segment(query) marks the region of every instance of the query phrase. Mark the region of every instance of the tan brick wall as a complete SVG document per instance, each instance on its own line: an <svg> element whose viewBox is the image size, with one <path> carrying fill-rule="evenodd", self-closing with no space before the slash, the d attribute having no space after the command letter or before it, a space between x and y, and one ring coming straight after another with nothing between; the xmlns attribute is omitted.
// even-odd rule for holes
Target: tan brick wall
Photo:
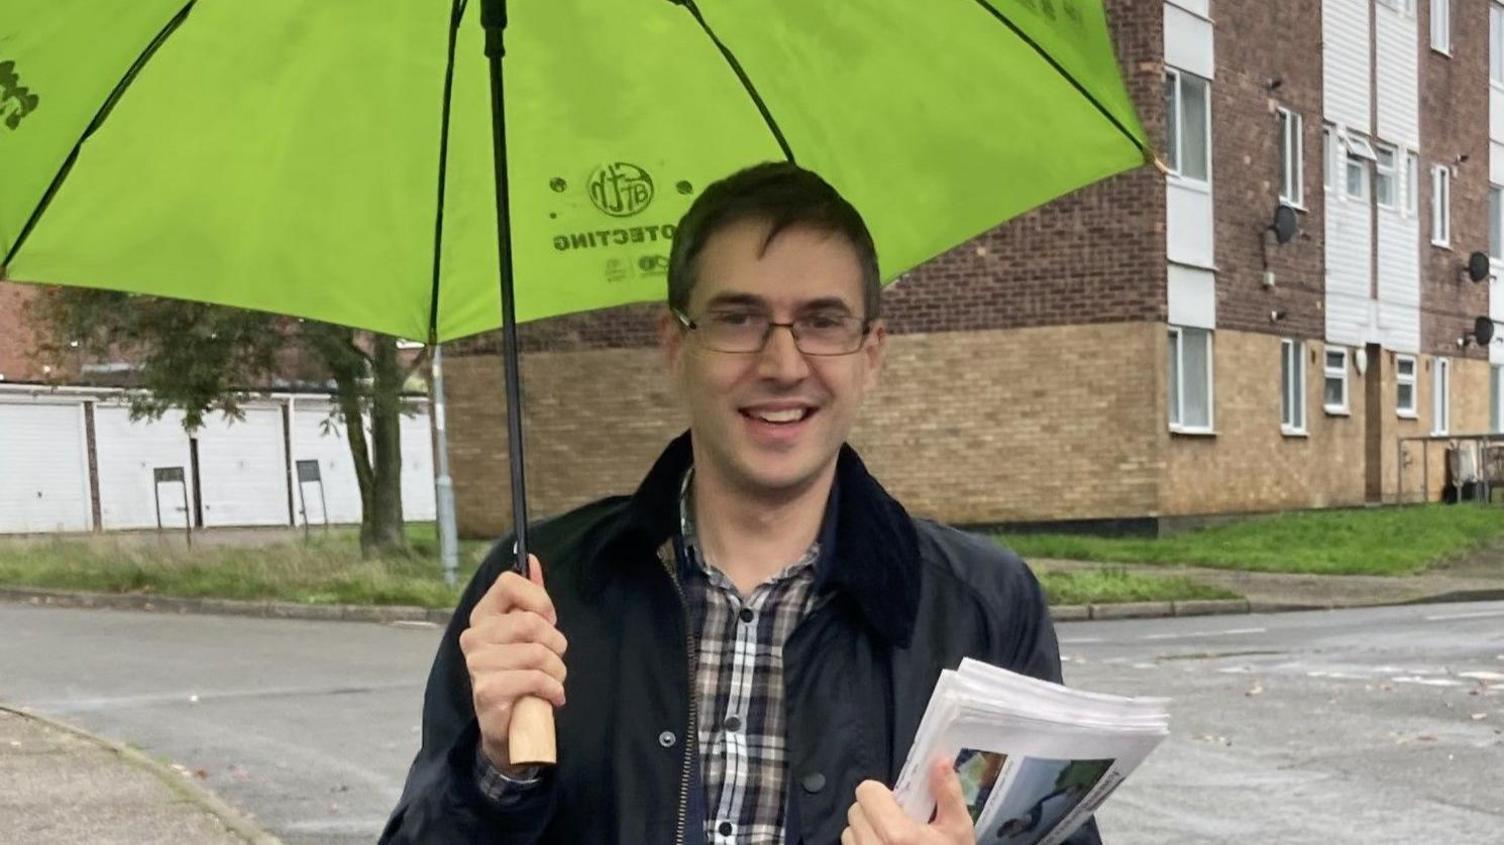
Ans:
<svg viewBox="0 0 1504 845"><path fill-rule="evenodd" d="M1490 366L1485 361L1451 358L1450 435L1468 435L1488 433L1490 420L1488 405L1490 396L1489 383ZM1426 492L1428 502L1440 500L1447 486L1446 452L1454 443L1446 437L1407 444L1406 451L1409 456L1405 476L1407 501L1415 501L1419 492L1419 482L1424 471L1427 479ZM1433 390L1436 367L1434 358L1424 357L1420 364L1419 382L1420 418L1412 427L1416 435L1429 435L1434 427L1434 409Z"/></svg>
<svg viewBox="0 0 1504 845"><path fill-rule="evenodd" d="M1365 400L1362 382L1351 363L1348 368L1350 417L1328 415L1322 408L1324 345L1318 341L1306 341L1306 436L1287 436L1281 430L1280 336L1223 330L1214 335L1214 436L1170 434L1163 426L1166 451L1162 506L1165 516L1268 511L1285 508L1327 507L1363 504L1365 492L1364 427ZM1167 338L1160 337L1161 359L1167 356Z"/></svg>
<svg viewBox="0 0 1504 845"><path fill-rule="evenodd" d="M1091 327L1061 327L894 337L882 387L871 399L852 439L879 478L914 512L960 523L1078 519L1143 515L1153 510L1160 471L1156 458L1162 411L1157 324L1130 323ZM523 362L530 506L533 516L552 515L607 494L631 492L665 443L685 426L654 349L528 353ZM510 522L501 366L493 356L466 356L446 363L451 451L461 530L467 537L503 534Z"/></svg>

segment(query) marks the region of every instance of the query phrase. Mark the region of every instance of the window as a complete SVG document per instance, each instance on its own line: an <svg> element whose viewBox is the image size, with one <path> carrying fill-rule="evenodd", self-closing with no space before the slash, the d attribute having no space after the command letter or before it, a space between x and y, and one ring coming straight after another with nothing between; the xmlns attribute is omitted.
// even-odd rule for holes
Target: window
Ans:
<svg viewBox="0 0 1504 845"><path fill-rule="evenodd" d="M1326 413L1336 415L1347 415L1349 411L1348 388L1348 350L1328 348L1325 352L1323 399L1323 406Z"/></svg>
<svg viewBox="0 0 1504 845"><path fill-rule="evenodd" d="M1374 187L1376 200L1379 206L1392 209L1398 206L1397 161L1397 150L1393 147L1381 144L1375 147L1376 154Z"/></svg>
<svg viewBox="0 0 1504 845"><path fill-rule="evenodd" d="M1368 196L1369 180L1369 170L1368 161L1377 161L1377 156L1372 147L1364 137L1350 134L1346 139L1347 148L1346 163L1346 192L1348 197L1361 201L1366 200Z"/></svg>
<svg viewBox="0 0 1504 845"><path fill-rule="evenodd" d="M1334 127L1328 124L1323 130L1322 165L1324 186L1328 191L1336 186L1337 161L1335 157L1337 145Z"/></svg>
<svg viewBox="0 0 1504 845"><path fill-rule="evenodd" d="M1490 431L1494 433L1504 432L1504 408L1500 408L1504 400L1504 366L1492 365L1490 371Z"/></svg>
<svg viewBox="0 0 1504 845"><path fill-rule="evenodd" d="M1167 121L1167 163L1171 172L1182 179L1203 182L1209 182L1210 125L1209 118L1209 81L1171 67L1165 73L1165 102Z"/></svg>
<svg viewBox="0 0 1504 845"><path fill-rule="evenodd" d="M1433 188L1432 243L1437 246L1447 247L1450 243L1450 182L1451 176L1449 168L1437 164L1433 169Z"/></svg>
<svg viewBox="0 0 1504 845"><path fill-rule="evenodd" d="M1489 57L1491 82L1497 86L1504 86L1504 7L1497 2L1491 2L1490 7L1490 27L1489 31L1490 47Z"/></svg>
<svg viewBox="0 0 1504 845"><path fill-rule="evenodd" d="M1418 217L1419 209L1419 155L1413 151L1407 151L1406 158L1405 206L1407 215L1413 218Z"/></svg>
<svg viewBox="0 0 1504 845"><path fill-rule="evenodd" d="M1295 207L1303 207L1303 149L1302 130L1303 122L1300 115L1285 109L1279 109L1281 185L1280 198L1282 202Z"/></svg>
<svg viewBox="0 0 1504 845"><path fill-rule="evenodd" d="M1431 16L1430 20L1431 34L1431 48L1437 51L1449 55L1451 47L1450 30L1450 0L1431 0Z"/></svg>
<svg viewBox="0 0 1504 845"><path fill-rule="evenodd" d="M1489 192L1489 215L1488 219L1489 257L1495 260L1504 260L1504 231L1500 231L1504 223L1504 189L1497 185L1491 185Z"/></svg>
<svg viewBox="0 0 1504 845"><path fill-rule="evenodd" d="M1303 341L1286 339L1281 342L1281 361L1282 409L1281 428L1285 434L1305 434L1305 392L1304 345Z"/></svg>
<svg viewBox="0 0 1504 845"><path fill-rule="evenodd" d="M1396 408L1398 416L1408 418L1416 418L1417 414L1416 405L1416 358L1409 356L1398 356L1396 360Z"/></svg>
<svg viewBox="0 0 1504 845"><path fill-rule="evenodd" d="M1449 391L1450 371L1450 363L1449 359L1439 357L1435 359L1433 385L1433 434L1445 434L1449 433L1450 401Z"/></svg>
<svg viewBox="0 0 1504 845"><path fill-rule="evenodd" d="M1211 433L1213 420L1212 409L1213 384L1212 333L1205 329L1171 327L1169 331L1169 418L1171 431Z"/></svg>

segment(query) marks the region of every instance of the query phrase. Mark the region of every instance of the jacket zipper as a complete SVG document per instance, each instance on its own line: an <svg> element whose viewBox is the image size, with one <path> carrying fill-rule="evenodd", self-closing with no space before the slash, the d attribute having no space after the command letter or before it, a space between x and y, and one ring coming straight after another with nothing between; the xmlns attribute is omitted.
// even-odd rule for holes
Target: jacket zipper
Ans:
<svg viewBox="0 0 1504 845"><path fill-rule="evenodd" d="M676 845L685 845L691 767L693 750L697 742L697 704L695 686L695 658L698 646L690 626L687 600L681 583L668 560L660 554L660 561L673 584L680 603L686 650L685 652L688 684L688 728L683 740L684 748L676 826Z"/></svg>

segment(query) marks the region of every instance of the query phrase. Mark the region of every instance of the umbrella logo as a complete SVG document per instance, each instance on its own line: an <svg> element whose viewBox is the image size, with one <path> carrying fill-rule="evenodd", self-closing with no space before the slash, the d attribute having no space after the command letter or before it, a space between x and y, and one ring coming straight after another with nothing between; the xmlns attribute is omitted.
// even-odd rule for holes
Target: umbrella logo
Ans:
<svg viewBox="0 0 1504 845"><path fill-rule="evenodd" d="M636 214L647 208L654 196L654 186L650 175L642 168L628 162L614 162L597 167L588 182L588 191L593 202L600 211L612 217L628 217Z"/></svg>
<svg viewBox="0 0 1504 845"><path fill-rule="evenodd" d="M41 98L22 85L13 60L0 61L0 123L12 130L16 130L24 118L38 107Z"/></svg>

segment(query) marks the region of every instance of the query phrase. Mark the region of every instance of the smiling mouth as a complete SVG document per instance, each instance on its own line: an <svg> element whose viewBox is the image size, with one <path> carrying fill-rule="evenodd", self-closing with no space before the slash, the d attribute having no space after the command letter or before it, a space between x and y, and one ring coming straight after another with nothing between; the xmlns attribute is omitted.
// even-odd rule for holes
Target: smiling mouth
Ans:
<svg viewBox="0 0 1504 845"><path fill-rule="evenodd" d="M816 409L811 407L795 408L772 410L742 409L740 412L743 416L756 421L774 425L792 425L804 421L816 413Z"/></svg>

